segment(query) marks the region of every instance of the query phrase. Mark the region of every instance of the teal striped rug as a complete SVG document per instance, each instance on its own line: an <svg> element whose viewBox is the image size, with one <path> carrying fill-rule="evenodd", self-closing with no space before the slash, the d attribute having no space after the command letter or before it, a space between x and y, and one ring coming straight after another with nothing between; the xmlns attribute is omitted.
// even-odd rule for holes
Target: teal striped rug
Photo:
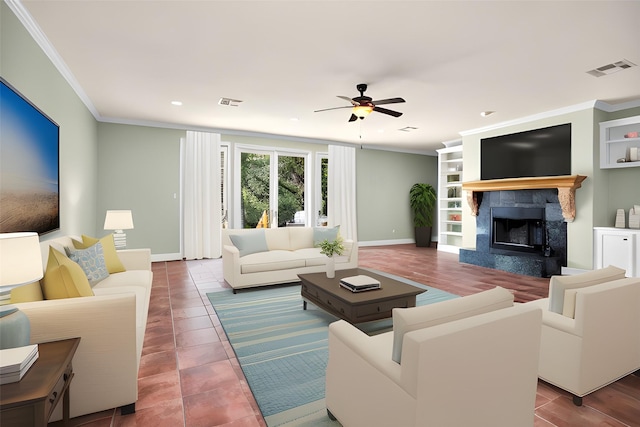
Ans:
<svg viewBox="0 0 640 427"><path fill-rule="evenodd" d="M217 314L233 348L261 411L269 427L286 426L336 427L341 425L328 419L324 403L325 381L325 372L328 356L328 325L338 319L312 306L307 310L303 310L299 284L248 290L233 294L231 290L209 293L207 295ZM374 272L429 290L417 296L417 305L424 305L457 297L452 294L382 272ZM390 330L392 326L390 318L357 326L370 335Z"/></svg>

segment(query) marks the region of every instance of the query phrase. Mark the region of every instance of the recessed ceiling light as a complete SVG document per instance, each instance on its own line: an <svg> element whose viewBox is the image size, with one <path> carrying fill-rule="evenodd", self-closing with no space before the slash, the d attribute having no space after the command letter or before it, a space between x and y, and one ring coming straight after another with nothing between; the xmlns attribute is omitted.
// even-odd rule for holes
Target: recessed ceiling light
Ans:
<svg viewBox="0 0 640 427"><path fill-rule="evenodd" d="M486 117L494 113L494 111L484 111L479 114L483 117Z"/></svg>
<svg viewBox="0 0 640 427"><path fill-rule="evenodd" d="M171 101L171 104L175 106L182 106L182 102L180 101Z"/></svg>

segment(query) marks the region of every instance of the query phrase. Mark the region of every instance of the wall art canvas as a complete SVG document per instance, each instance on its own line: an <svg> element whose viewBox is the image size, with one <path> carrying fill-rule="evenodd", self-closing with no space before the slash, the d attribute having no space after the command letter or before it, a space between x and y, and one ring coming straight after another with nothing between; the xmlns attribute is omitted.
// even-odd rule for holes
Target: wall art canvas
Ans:
<svg viewBox="0 0 640 427"><path fill-rule="evenodd" d="M59 198L59 126L4 79L0 77L0 233L30 231L42 234L58 229L60 225Z"/></svg>

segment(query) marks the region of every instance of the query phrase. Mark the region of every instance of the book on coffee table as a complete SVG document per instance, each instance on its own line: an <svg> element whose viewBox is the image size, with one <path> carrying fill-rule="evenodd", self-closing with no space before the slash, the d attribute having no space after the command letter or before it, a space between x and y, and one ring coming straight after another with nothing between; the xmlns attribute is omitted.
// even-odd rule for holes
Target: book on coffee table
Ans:
<svg viewBox="0 0 640 427"><path fill-rule="evenodd" d="M357 276L346 277L340 280L340 285L353 292L358 292L370 290L380 289L380 282L375 279L365 275L359 275Z"/></svg>

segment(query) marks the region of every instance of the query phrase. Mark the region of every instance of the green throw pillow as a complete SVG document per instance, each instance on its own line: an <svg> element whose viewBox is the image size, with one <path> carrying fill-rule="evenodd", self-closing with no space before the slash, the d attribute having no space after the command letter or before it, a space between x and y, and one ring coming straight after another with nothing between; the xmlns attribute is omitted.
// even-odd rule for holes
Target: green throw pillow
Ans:
<svg viewBox="0 0 640 427"><path fill-rule="evenodd" d="M314 234L313 238L314 242L314 246L318 246L322 241L326 240L333 241L337 239L339 232L339 225L331 228L325 227L314 227Z"/></svg>
<svg viewBox="0 0 640 427"><path fill-rule="evenodd" d="M108 277L109 273L107 269L102 244L99 242L86 249L79 249L65 248L66 251L69 258L80 266L86 275L92 287L93 286L102 280Z"/></svg>
<svg viewBox="0 0 640 427"><path fill-rule="evenodd" d="M240 257L254 253L269 251L264 230L252 230L252 231L240 234L229 234L230 239L239 252Z"/></svg>

